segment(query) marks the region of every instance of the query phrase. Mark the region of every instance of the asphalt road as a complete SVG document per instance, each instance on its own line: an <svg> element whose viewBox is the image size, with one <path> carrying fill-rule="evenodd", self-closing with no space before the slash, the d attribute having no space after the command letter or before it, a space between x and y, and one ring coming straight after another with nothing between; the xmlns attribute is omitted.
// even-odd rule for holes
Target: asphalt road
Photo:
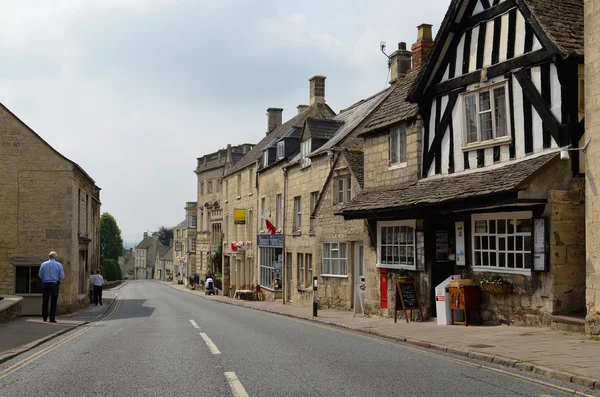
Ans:
<svg viewBox="0 0 600 397"><path fill-rule="evenodd" d="M595 395L591 390L492 365L486 367L480 363L395 342L231 305L215 302L150 281L133 281L118 291L118 298L105 316L97 321L72 331L0 366L0 396L216 396L538 396Z"/></svg>

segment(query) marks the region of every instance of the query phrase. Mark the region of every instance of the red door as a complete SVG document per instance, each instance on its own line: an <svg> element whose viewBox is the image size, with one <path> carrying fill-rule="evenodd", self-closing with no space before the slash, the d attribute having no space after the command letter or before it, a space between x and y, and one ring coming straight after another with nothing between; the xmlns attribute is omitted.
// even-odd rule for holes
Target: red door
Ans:
<svg viewBox="0 0 600 397"><path fill-rule="evenodd" d="M387 309L388 307L388 270L386 269L380 269L380 300L381 308L383 309Z"/></svg>

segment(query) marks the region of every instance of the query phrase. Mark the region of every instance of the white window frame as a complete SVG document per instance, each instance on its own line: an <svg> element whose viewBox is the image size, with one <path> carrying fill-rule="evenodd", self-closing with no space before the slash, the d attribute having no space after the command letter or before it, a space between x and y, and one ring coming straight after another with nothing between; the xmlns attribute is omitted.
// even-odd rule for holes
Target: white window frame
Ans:
<svg viewBox="0 0 600 397"><path fill-rule="evenodd" d="M389 155L390 165L402 165L407 163L407 135L406 126L404 124L397 126L390 128L389 151Z"/></svg>
<svg viewBox="0 0 600 397"><path fill-rule="evenodd" d="M278 160L284 158L285 156L285 141L281 141L277 143L277 158Z"/></svg>
<svg viewBox="0 0 600 397"><path fill-rule="evenodd" d="M417 270L416 234L416 220L391 221L382 221L377 223L377 268L396 269ZM397 246L399 251L402 248L408 248L412 249L412 264L408 261L403 264L399 262L395 263L384 262L382 259L382 228L400 228L407 227L412 228L412 241L408 240L402 243L394 244L386 244L386 250L388 246ZM400 253L398 253L398 257L400 257Z"/></svg>
<svg viewBox="0 0 600 397"><path fill-rule="evenodd" d="M337 277L348 278L348 248L350 244L346 242L324 242L322 245L322 276L327 277Z"/></svg>
<svg viewBox="0 0 600 397"><path fill-rule="evenodd" d="M293 208L294 212L293 225L293 231L295 232L299 232L301 231L302 221L302 203L301 196L296 196L293 201L294 205Z"/></svg>
<svg viewBox="0 0 600 397"><path fill-rule="evenodd" d="M308 157L311 151L311 139L307 140L302 142L301 145L301 166L302 168L310 166L312 160Z"/></svg>
<svg viewBox="0 0 600 397"><path fill-rule="evenodd" d="M510 142L510 117L513 117L510 113L508 101L509 94L508 91L508 85L505 81L501 83L488 86L462 94L463 116L464 127L463 129L464 147L470 147L496 143L499 142ZM505 135L497 136L496 115L496 106L494 96L494 91L499 88L504 88L504 104L506 123L505 128ZM467 104L467 98L475 96L476 117L477 125L477 140L473 141L469 141L470 137L470 125ZM482 140L481 133L481 123L480 118L481 114L487 113L491 113L492 125L492 139ZM490 110L480 111L480 95L485 92L488 92L490 96Z"/></svg>
<svg viewBox="0 0 600 397"><path fill-rule="evenodd" d="M473 271L480 272L487 272L524 275L531 276L533 265L533 237L534 221L532 211L521 211L523 212L474 214L471 217L471 247ZM509 234L507 224L506 228L506 233L500 235L497 231L498 226L496 222L496 233L489 233L489 221L492 220L496 221L500 220L520 220L527 219L531 221L531 232L518 232L514 226L514 232ZM511 253L515 255L514 260L515 268L499 267L500 253L500 244L499 239L506 238L505 249L503 252L507 254L506 262L508 259L508 254ZM496 266L486 265L488 266L476 265L476 255L479 253L490 253L495 252L496 260ZM490 249L489 241L487 250L482 247L476 250L476 237L495 236L495 249ZM478 233L476 227L476 221L487 221L486 233ZM518 254L523 254L523 268L516 268L516 260ZM513 250L508 250L508 237L514 237L514 243ZM522 237L523 242L522 249L516 250L517 237ZM526 237L530 237L530 244L531 250L527 251L525 248ZM525 268L527 261L526 255L528 252L530 256L530 261L529 268Z"/></svg>
<svg viewBox="0 0 600 397"><path fill-rule="evenodd" d="M347 174L348 175L339 176L334 179L334 204L349 203L352 197L352 184L351 175ZM340 193L343 199L344 200L340 201ZM340 182L342 182L342 187L340 190Z"/></svg>
<svg viewBox="0 0 600 397"><path fill-rule="evenodd" d="M268 149L263 152L263 167L268 167L269 163Z"/></svg>

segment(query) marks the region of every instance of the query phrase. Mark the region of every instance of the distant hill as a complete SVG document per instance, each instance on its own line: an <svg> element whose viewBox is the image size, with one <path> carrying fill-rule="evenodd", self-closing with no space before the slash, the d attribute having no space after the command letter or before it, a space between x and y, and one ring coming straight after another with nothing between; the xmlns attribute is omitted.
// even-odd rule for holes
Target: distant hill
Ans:
<svg viewBox="0 0 600 397"><path fill-rule="evenodd" d="M125 250L127 250L131 248L135 249L135 247L141 242L139 241L124 241L123 244Z"/></svg>

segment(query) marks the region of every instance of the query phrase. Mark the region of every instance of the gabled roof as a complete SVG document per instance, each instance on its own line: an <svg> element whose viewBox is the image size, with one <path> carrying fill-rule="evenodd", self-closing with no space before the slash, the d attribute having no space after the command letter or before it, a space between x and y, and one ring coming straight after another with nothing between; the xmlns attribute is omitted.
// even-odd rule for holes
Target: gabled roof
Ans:
<svg viewBox="0 0 600 397"><path fill-rule="evenodd" d="M303 124L307 117L328 113L333 115L336 113L326 104L313 104L303 112L296 115L269 133L258 143L239 161L225 173L225 177L243 169L249 166L262 157L264 151L272 141L280 138L293 127L297 127L302 128Z"/></svg>
<svg viewBox="0 0 600 397"><path fill-rule="evenodd" d="M173 252L172 247L167 247L168 249L165 254L163 254L160 258L160 260L164 260L171 261L173 260Z"/></svg>
<svg viewBox="0 0 600 397"><path fill-rule="evenodd" d="M175 226L174 225L173 229L185 229L187 224L187 220L185 219L179 223Z"/></svg>
<svg viewBox="0 0 600 397"><path fill-rule="evenodd" d="M362 213L391 210L412 209L418 207L430 206L467 199L514 191L523 190L530 177L556 157L558 153L551 153L505 165L494 169L485 168L476 172L470 172L439 178L427 178L416 181L369 189L356 196L349 204L344 207L340 214L349 217L355 216Z"/></svg>
<svg viewBox="0 0 600 397"><path fill-rule="evenodd" d="M345 149L343 152L347 163L353 175L355 176L359 183L361 188L365 187L364 186L364 152L360 150L350 149Z"/></svg>
<svg viewBox="0 0 600 397"><path fill-rule="evenodd" d="M158 246L158 256L159 260L164 260L163 256L167 255L168 252L172 252L172 250L170 246L162 245L162 244ZM171 260L172 258L172 257L168 259L166 260Z"/></svg>
<svg viewBox="0 0 600 397"><path fill-rule="evenodd" d="M515 0L516 5L524 15L531 14L531 18L525 18L532 26L536 34L543 36L540 41L551 47L546 49L552 53L562 58L567 58L571 56L584 56L584 25L583 0ZM417 101L426 90L428 81L436 66L446 54L447 44L452 37L451 33L454 26L462 21L457 18L465 8L472 10L477 0L452 0L435 39L433 47L429 50L416 82L408 94L409 101ZM469 17L465 14L462 19Z"/></svg>
<svg viewBox="0 0 600 397"><path fill-rule="evenodd" d="M146 249L152 246L152 245L155 241L154 237L151 237L151 236L142 240L136 247L136 249Z"/></svg>
<svg viewBox="0 0 600 397"><path fill-rule="evenodd" d="M415 82L420 69L412 70L401 80L392 87L391 93L386 98L378 109L373 114L370 120L363 129L363 133L369 132L381 129L391 125L417 116L419 109L418 105L407 101L407 96L409 91Z"/></svg>
<svg viewBox="0 0 600 397"><path fill-rule="evenodd" d="M328 140L333 137L336 132L340 128L343 123L335 119L322 119L308 118L305 123L304 130L302 134L302 140L313 139Z"/></svg>

